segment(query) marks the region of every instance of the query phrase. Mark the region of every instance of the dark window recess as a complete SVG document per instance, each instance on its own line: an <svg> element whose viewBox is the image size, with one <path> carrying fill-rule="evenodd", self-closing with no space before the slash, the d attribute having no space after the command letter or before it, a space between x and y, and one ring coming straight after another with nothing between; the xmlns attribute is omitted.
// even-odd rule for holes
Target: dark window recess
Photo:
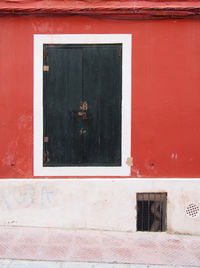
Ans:
<svg viewBox="0 0 200 268"><path fill-rule="evenodd" d="M137 231L144 231L157 232L166 231L166 215L167 197L167 193L137 193Z"/></svg>
<svg viewBox="0 0 200 268"><path fill-rule="evenodd" d="M43 130L44 134L43 151L44 155L43 166L121 166L121 111L122 89L122 44L109 44L61 45L44 45L43 62L43 114L44 126Z"/></svg>

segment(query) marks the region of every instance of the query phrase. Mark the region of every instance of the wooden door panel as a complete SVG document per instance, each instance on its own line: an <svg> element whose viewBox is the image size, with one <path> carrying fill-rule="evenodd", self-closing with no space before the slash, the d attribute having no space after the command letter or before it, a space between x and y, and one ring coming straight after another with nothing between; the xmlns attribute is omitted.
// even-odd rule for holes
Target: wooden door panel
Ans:
<svg viewBox="0 0 200 268"><path fill-rule="evenodd" d="M44 136L47 136L49 141L46 146L48 150L50 161L43 164L52 166L55 165L70 165L76 163L81 162L81 145L79 128L81 128L81 119L77 115L82 97L82 49L63 49L61 48L57 49L53 47L48 49L48 54L47 63L49 67L49 72L46 73L46 87L44 87Z"/></svg>
<svg viewBox="0 0 200 268"><path fill-rule="evenodd" d="M121 45L96 45L89 47L84 47L83 62L84 60L84 96L88 103L88 111L91 118L88 123L88 127L87 152L88 150L87 159L88 163L95 165L121 165L121 87L122 89L121 75L122 71L121 66L122 62Z"/></svg>

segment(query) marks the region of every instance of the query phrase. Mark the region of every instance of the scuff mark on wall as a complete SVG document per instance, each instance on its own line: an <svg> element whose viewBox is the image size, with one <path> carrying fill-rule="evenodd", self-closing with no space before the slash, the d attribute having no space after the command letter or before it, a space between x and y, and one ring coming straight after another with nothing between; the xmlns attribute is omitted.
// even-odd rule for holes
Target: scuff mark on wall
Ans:
<svg viewBox="0 0 200 268"><path fill-rule="evenodd" d="M132 170L135 175L136 173L136 177L141 178L142 176L140 173L139 169L133 168L133 170Z"/></svg>
<svg viewBox="0 0 200 268"><path fill-rule="evenodd" d="M128 157L126 163L128 166L133 166L133 158L132 157Z"/></svg>

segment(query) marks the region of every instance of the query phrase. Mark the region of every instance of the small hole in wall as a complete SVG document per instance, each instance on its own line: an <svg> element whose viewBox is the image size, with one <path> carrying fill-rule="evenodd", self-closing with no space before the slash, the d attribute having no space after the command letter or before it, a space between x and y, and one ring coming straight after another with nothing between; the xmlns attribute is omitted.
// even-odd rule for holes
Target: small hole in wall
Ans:
<svg viewBox="0 0 200 268"><path fill-rule="evenodd" d="M157 232L166 231L166 215L167 197L167 193L137 193L137 231L144 231Z"/></svg>

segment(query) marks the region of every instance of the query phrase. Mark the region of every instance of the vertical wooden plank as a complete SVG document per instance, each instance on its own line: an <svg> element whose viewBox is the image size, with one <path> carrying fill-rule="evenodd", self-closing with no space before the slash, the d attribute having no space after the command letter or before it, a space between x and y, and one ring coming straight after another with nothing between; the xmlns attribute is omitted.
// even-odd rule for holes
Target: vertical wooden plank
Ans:
<svg viewBox="0 0 200 268"><path fill-rule="evenodd" d="M87 159L88 165L104 166L108 165L110 166L121 165L121 111L122 69L122 57L121 46L120 44L112 45L92 45L84 47L84 97L88 102L88 113L90 119L86 122L84 122L84 126L87 130L87 138L85 141L85 145L87 152Z"/></svg>
<svg viewBox="0 0 200 268"><path fill-rule="evenodd" d="M81 118L78 117L77 112L80 108L80 101L82 98L82 53L81 49L74 48L64 49L61 47L56 46L48 48L48 59L49 71L47 74L47 85L44 84L44 121L47 122L45 128L45 135L49 137L48 147L50 163L45 163L45 165L53 166L66 165L72 165L81 161L80 144L80 138Z"/></svg>

